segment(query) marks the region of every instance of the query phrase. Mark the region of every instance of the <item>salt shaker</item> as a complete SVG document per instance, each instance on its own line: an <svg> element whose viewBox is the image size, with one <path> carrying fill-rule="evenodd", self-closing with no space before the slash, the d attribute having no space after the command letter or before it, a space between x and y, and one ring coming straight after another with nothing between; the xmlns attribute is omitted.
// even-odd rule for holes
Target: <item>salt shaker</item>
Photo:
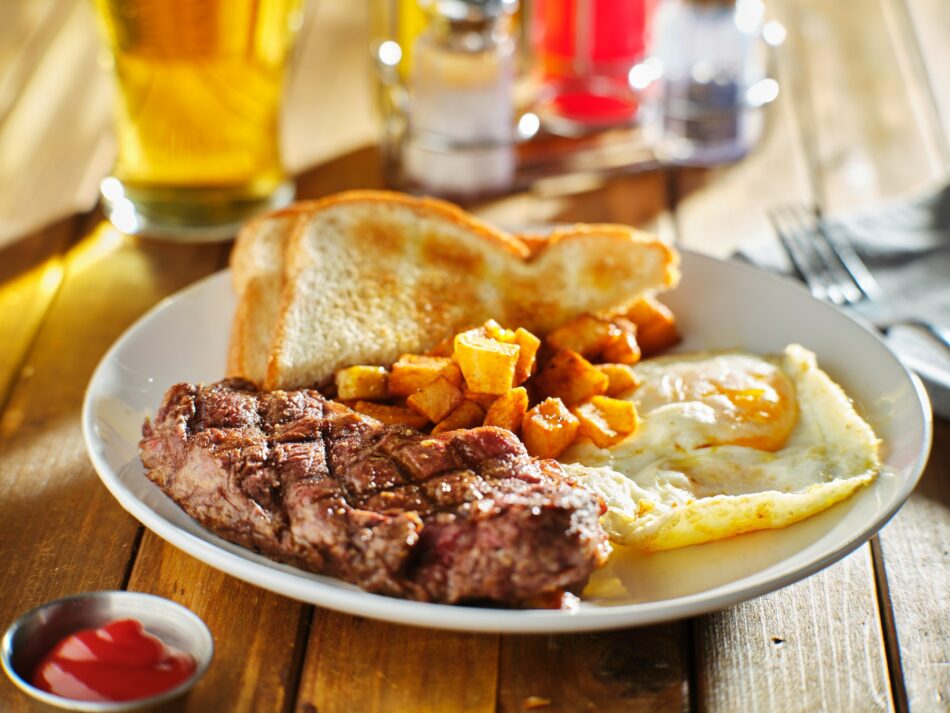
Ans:
<svg viewBox="0 0 950 713"><path fill-rule="evenodd" d="M504 191L511 186L515 169L515 154L513 145L515 61L516 42L511 30L511 16L517 8L517 0L434 0L431 7L432 17L428 27L417 39L413 48L413 60L409 75L409 113L404 165L407 177L425 191L464 198Z"/></svg>
<svg viewBox="0 0 950 713"><path fill-rule="evenodd" d="M746 154L761 133L761 113L756 111L748 99L749 90L760 83L765 75L765 62L760 40L764 8L761 0L666 0L659 8L655 20L650 58L631 72L631 83L654 81L649 89L649 134L660 158L673 163L693 165L709 165L735 160Z"/></svg>

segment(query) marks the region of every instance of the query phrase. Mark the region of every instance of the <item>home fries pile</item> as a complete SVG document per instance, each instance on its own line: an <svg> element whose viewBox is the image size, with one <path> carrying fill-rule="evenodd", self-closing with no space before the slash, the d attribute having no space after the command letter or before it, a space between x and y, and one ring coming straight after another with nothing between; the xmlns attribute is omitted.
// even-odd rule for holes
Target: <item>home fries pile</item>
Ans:
<svg viewBox="0 0 950 713"><path fill-rule="evenodd" d="M813 354L795 344L776 355L700 354L650 358L678 341L675 317L656 296L679 283L679 255L655 237L622 225L578 225L555 229L546 235L511 236L445 202L367 190L342 194L265 217L244 229L231 260L239 300L228 371L270 389L316 384L356 410L386 423L400 423L432 433L484 425L506 428L519 436L534 457L560 459L574 479L602 496L609 507L604 521L612 540L649 551L684 546L754 530L786 526L831 506L873 480L880 468L878 440L841 389L818 367Z"/></svg>

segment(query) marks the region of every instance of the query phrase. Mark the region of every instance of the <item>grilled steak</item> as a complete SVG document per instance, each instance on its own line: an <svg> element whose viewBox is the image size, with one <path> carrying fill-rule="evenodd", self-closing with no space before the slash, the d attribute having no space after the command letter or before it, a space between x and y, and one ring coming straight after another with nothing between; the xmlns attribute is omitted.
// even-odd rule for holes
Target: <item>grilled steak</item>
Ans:
<svg viewBox="0 0 950 713"><path fill-rule="evenodd" d="M608 545L598 519L604 507L596 496L564 479L558 463L531 459L518 439L503 429L484 427L429 436L404 427L385 425L309 390L260 392L247 382L228 380L209 386L178 384L168 391L153 423L145 422L140 449L148 477L192 517L223 538L310 571L332 575L370 591L419 600L445 602L486 599L513 604L583 586L591 572L604 562Z"/></svg>

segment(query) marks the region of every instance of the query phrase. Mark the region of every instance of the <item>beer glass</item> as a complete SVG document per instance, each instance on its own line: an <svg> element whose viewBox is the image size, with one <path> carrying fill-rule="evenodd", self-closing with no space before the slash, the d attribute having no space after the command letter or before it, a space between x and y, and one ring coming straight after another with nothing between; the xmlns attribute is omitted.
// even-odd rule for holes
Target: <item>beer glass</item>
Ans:
<svg viewBox="0 0 950 713"><path fill-rule="evenodd" d="M118 86L117 117L118 156L112 175L102 181L100 189L106 214L119 230L189 240L209 240L229 238L241 221L257 212L287 204L293 197L293 185L283 169L279 149L279 117L282 91L295 32L300 23L302 0L95 0L103 32L112 57Z"/></svg>

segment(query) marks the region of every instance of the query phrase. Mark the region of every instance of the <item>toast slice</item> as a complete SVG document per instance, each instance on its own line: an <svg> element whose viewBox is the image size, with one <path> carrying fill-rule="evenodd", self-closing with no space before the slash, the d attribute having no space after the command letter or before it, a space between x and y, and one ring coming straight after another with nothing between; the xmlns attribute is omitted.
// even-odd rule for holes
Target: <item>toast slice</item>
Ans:
<svg viewBox="0 0 950 713"><path fill-rule="evenodd" d="M521 326L542 335L580 313L597 311L635 300L640 294L673 286L679 278L677 253L652 236L618 225L580 225L556 229L546 236L513 236L490 226L448 203L379 191L355 191L312 202L299 203L250 224L240 235L232 260L240 302L232 333L229 375L246 377L270 390L325 383L340 367L356 364L391 364L402 354L423 352L458 330L493 318L506 326ZM270 261L283 248L279 271Z"/></svg>
<svg viewBox="0 0 950 713"><path fill-rule="evenodd" d="M274 329L278 320L284 276L284 256L287 244L302 216L294 213L264 215L245 224L240 232L230 259L233 288L238 299L229 344L227 370L228 375L243 376L259 384L263 383L272 344Z"/></svg>

